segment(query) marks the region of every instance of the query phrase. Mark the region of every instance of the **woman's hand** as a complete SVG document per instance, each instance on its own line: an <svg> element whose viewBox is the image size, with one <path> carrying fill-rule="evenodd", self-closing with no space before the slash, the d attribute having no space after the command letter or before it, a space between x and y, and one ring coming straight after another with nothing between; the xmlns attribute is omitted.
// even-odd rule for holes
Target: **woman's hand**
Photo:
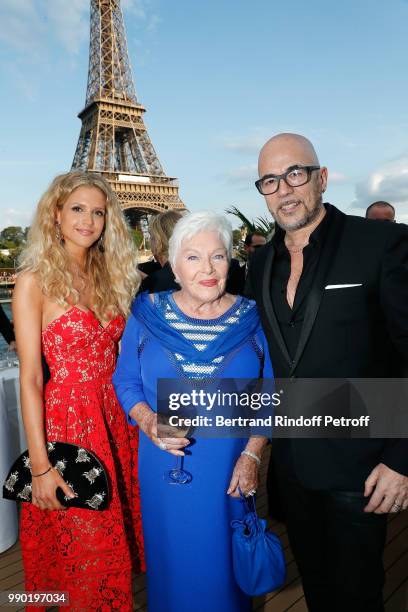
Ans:
<svg viewBox="0 0 408 612"><path fill-rule="evenodd" d="M175 438L173 437L159 438L157 434L157 415L146 403L142 402L133 407L129 414L138 423L139 427L155 445L159 447L160 449L176 456L184 456L185 454L182 449L191 443L187 438Z"/></svg>
<svg viewBox="0 0 408 612"><path fill-rule="evenodd" d="M70 487L66 483L55 468L51 468L50 471L43 475L32 478L32 504L43 510L67 510L67 507L63 506L58 500L56 496L56 488L61 488L65 495L71 499L75 497L75 495Z"/></svg>
<svg viewBox="0 0 408 612"><path fill-rule="evenodd" d="M229 487L227 493L233 497L240 497L239 489L241 490L243 495L247 495L257 489L259 477L259 465L254 459L246 455L241 455L238 459L235 465Z"/></svg>

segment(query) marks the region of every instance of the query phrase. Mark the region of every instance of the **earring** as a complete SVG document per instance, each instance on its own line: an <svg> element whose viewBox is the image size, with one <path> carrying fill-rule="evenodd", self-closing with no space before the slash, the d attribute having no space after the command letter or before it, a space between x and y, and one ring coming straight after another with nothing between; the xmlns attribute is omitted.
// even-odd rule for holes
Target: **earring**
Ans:
<svg viewBox="0 0 408 612"><path fill-rule="evenodd" d="M63 236L61 232L60 225L57 221L55 224L56 230L56 237L57 241L61 244L64 244L65 241Z"/></svg>
<svg viewBox="0 0 408 612"><path fill-rule="evenodd" d="M97 242L97 246L99 251L102 253L106 252L105 251L104 244L104 233L102 233Z"/></svg>

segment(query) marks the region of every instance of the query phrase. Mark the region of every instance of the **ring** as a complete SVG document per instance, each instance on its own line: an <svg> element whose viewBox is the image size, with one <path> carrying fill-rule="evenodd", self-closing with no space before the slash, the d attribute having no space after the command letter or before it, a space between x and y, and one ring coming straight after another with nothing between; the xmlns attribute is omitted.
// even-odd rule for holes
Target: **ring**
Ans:
<svg viewBox="0 0 408 612"><path fill-rule="evenodd" d="M167 445L161 440L160 439L158 446L159 444L159 448L164 451L165 450L167 450Z"/></svg>
<svg viewBox="0 0 408 612"><path fill-rule="evenodd" d="M246 497L252 496L256 494L256 489L253 489L251 490L246 493Z"/></svg>
<svg viewBox="0 0 408 612"><path fill-rule="evenodd" d="M402 506L394 502L392 506L392 508L397 508L395 509L399 510L403 507Z"/></svg>

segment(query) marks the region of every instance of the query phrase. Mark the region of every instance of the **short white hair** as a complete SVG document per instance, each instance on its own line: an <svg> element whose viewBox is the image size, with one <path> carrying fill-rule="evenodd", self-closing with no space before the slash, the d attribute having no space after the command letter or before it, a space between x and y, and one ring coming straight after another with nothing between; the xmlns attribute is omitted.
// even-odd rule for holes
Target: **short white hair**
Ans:
<svg viewBox="0 0 408 612"><path fill-rule="evenodd" d="M169 261L171 266L174 267L182 242L190 239L202 231L213 231L217 232L226 250L228 261L231 261L232 251L232 227L229 221L224 215L211 211L200 211L198 212L192 212L185 215L177 222L169 241Z"/></svg>

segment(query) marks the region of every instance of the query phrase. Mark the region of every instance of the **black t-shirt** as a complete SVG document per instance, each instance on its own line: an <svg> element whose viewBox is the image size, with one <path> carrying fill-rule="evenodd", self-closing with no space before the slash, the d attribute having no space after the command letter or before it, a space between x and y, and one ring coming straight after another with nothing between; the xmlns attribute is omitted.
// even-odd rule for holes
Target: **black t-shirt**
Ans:
<svg viewBox="0 0 408 612"><path fill-rule="evenodd" d="M303 269L296 292L293 308L292 310L287 301L286 294L287 286L290 275L290 255L284 241L285 231L278 227L272 240L276 250L271 277L271 295L276 317L280 326L281 332L290 356L294 359L304 319L308 294L312 284L318 263L322 245L330 220L330 208L326 209L326 215L310 236L309 243L303 250Z"/></svg>

